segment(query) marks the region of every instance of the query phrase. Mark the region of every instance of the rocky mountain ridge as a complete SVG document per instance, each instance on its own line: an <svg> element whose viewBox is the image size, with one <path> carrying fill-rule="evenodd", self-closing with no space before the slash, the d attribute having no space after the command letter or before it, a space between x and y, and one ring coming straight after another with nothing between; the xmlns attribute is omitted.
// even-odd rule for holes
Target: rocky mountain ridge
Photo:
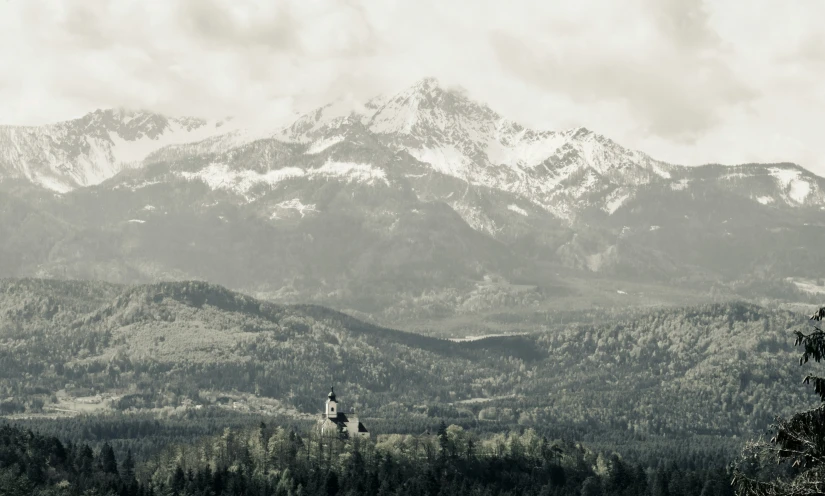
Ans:
<svg viewBox="0 0 825 496"><path fill-rule="evenodd" d="M44 126L0 126L0 177L23 178L33 183L61 193L77 188L98 184L127 168L139 166L152 151L170 144L194 141L216 134L224 134L226 121L208 121L192 117L173 118L145 111L119 109L95 110L80 118Z"/></svg>
<svg viewBox="0 0 825 496"><path fill-rule="evenodd" d="M793 164L686 167L662 163L583 128L559 132L529 130L466 97L464 93L425 79L399 93L358 104L342 101L305 114L288 126L273 130L248 130L235 120L223 124L100 111L96 117L73 123L70 135L87 144L134 140L146 154L138 165L112 167L83 186L57 193L32 183L32 177L58 178L66 188L83 181L72 176L77 169L55 167L62 144L47 139L37 152L55 159L36 168L14 168L3 162L0 178L0 233L0 276L96 279L128 284L198 278L278 301L318 303L395 323L398 319L447 318L499 311L516 312L598 305L648 304L735 295L805 302L819 293L810 269L825 263L825 256L810 248L825 242L823 179ZM90 164L80 145L63 154L79 164ZM162 146L176 128L186 139Z"/></svg>
<svg viewBox="0 0 825 496"><path fill-rule="evenodd" d="M304 145L303 155L316 155L341 144L361 143L368 136L374 147L385 147L396 153L407 153L426 167L422 171L456 178L469 187L481 187L508 193L569 223L585 209L595 207L609 216L650 184L668 185L674 191L682 190L695 181L714 180L720 188L763 204L825 207L825 180L804 169L790 164L686 167L664 163L584 128L556 131L532 130L505 118L485 105L471 100L461 90L445 88L429 77L392 96L374 98L359 106L341 100L300 116L296 121L280 130L251 132L239 122L227 121L213 122L192 118L174 119L151 113L116 110L97 111L76 120L38 128L0 128L0 174L22 178L57 191L98 184L130 166L237 150L261 139ZM285 165L268 178L251 178L246 170L221 178L221 184L237 184L242 191L251 181L270 181L300 172ZM343 173L374 177L385 163L344 166ZM201 174L208 185L215 185L215 177L228 175L222 164L205 163ZM449 203L458 212L474 209L455 200ZM514 204L508 209L522 214L529 211L524 205ZM333 164L327 169L341 172L342 166Z"/></svg>

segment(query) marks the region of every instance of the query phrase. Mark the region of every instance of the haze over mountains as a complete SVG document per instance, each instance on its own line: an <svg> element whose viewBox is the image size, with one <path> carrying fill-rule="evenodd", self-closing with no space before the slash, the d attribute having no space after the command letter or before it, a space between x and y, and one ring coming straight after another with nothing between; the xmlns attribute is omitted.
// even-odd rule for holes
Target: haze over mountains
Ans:
<svg viewBox="0 0 825 496"><path fill-rule="evenodd" d="M588 305L607 297L616 305L643 292L646 303L668 300L659 287L707 298L711 286L724 293L753 296L798 300L794 287L817 293L820 287L808 279L811 267L824 263L823 256L808 248L824 242L825 180L794 164L712 165L689 167L664 163L584 128L559 131L530 130L432 79L425 79L394 95L374 98L356 107L339 102L309 112L287 126L266 131L247 129L239 122L166 117L146 112L100 109L80 119L43 127L0 127L0 233L0 276L70 277L134 283L166 279L204 279L281 301L317 302L386 319L452 316L506 308L535 308L584 297Z"/></svg>

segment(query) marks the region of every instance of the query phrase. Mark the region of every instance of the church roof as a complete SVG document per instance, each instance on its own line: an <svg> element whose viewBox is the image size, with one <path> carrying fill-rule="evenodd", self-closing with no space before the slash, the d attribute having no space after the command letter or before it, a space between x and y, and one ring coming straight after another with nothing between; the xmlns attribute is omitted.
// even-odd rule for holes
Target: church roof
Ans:
<svg viewBox="0 0 825 496"><path fill-rule="evenodd" d="M323 422L329 422L335 424L336 428L340 431L344 429L349 429L354 427L347 424L354 424L357 420L357 429L354 429L359 433L367 433L369 432L364 425L364 424L356 419L351 421L346 415L347 414L339 413L334 417L325 417Z"/></svg>
<svg viewBox="0 0 825 496"><path fill-rule="evenodd" d="M338 423L345 423L350 421L346 414L342 412L338 412L335 417L333 417L329 418L330 421Z"/></svg>

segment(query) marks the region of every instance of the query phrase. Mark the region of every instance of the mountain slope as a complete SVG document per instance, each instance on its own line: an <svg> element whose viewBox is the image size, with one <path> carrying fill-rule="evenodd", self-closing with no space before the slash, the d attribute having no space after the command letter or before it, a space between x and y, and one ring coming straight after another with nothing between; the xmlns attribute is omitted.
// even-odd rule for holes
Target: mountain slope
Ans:
<svg viewBox="0 0 825 496"><path fill-rule="evenodd" d="M560 132L530 130L504 118L486 106L472 101L459 91L442 88L434 79L426 79L389 98L376 98L366 103L360 111L345 114L328 105L303 116L275 137L286 141L309 144L308 151L322 150L366 132L376 137L381 144L395 151L404 151L427 166L425 172L436 173L457 178L472 186L479 186L513 194L561 218L568 219L575 215L575 203L584 193L618 186L646 184L653 177L667 177L668 165L651 159L643 154L627 150L583 128Z"/></svg>
<svg viewBox="0 0 825 496"><path fill-rule="evenodd" d="M595 206L609 216L650 183L668 184L673 190L685 189L694 180L713 180L734 194L747 194L749 198L763 204L804 205L825 206L825 181L803 169L785 164L730 167L709 166L696 168L670 165L653 159L643 153L626 149L609 139L583 128L558 132L531 130L502 117L485 105L472 101L459 90L443 88L434 79L425 79L389 98L377 98L367 102L361 109L347 114L329 105L307 114L276 136L285 141L309 144L308 150L321 150L369 132L390 149L406 152L428 166L427 171L455 177L472 186L481 186L513 194L568 221L574 220L585 209Z"/></svg>
<svg viewBox="0 0 825 496"><path fill-rule="evenodd" d="M9 266L10 274L101 279L116 282L148 282L160 279L205 279L289 301L336 302L335 306L377 312L397 303L399 295L443 288L464 291L491 273L511 277L533 265L500 242L470 228L448 205L420 200L403 176L392 172L393 154L366 146L343 145L325 155L303 156L299 147L265 139L204 160L193 158L170 164L154 164L126 172L96 187L77 189L41 207L70 226L65 233L49 231L49 243L43 243L44 254L27 264ZM9 231L23 239L41 232L38 226L18 226L9 221Z"/></svg>
<svg viewBox="0 0 825 496"><path fill-rule="evenodd" d="M825 206L825 196L822 179L801 168L784 164L728 167L712 166L693 168L670 165L625 148L607 138L583 128L560 131L531 130L505 118L485 105L469 99L461 89L445 88L429 77L389 97L374 97L353 111L352 105L340 101L305 114L279 132L252 129L235 120L212 122L192 118L174 119L146 112L119 110L96 111L79 119L42 127L3 127L0 133L0 172L7 176L20 177L59 191L100 183L128 167L195 156L225 152L262 138L306 145L300 154L315 155L341 142L359 143L366 139L395 152L404 151L426 166L426 171L454 177L467 184L510 193L565 220L574 220L584 209L595 206L609 216L649 183L669 184L673 190L683 190L696 181L714 181L731 193L745 196L764 205Z"/></svg>
<svg viewBox="0 0 825 496"><path fill-rule="evenodd" d="M825 264L825 255L809 248L825 242L820 220L825 203L825 180L793 164L685 167L663 163L585 129L542 131L521 127L459 91L427 78L389 97L378 97L357 106L340 101L307 113L277 132L245 129L240 122L214 123L123 111L100 111L79 120L50 127L26 146L47 158L30 160L18 153L20 130L0 148L0 156L16 158L0 163L0 232L0 275L89 278L121 283L203 279L280 301L319 303L396 323L399 318L439 318L501 309L563 307L573 300L601 303L604 278L628 285L651 284L708 298L712 287L730 295L746 288L773 287L771 298L796 301L812 298L792 289L796 282L808 286L811 268ZM120 141L141 147L142 163L128 165ZM60 182L60 195L44 177Z"/></svg>

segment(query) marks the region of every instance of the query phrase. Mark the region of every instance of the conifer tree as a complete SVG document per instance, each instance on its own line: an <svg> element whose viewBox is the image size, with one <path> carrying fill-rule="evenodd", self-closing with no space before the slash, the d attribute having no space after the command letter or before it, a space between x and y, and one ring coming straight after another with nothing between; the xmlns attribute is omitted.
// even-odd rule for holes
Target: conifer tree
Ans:
<svg viewBox="0 0 825 496"><path fill-rule="evenodd" d="M118 470L117 463L113 448L108 443L104 443L101 449L100 456L100 465L103 472L107 474L119 474Z"/></svg>
<svg viewBox="0 0 825 496"><path fill-rule="evenodd" d="M135 478L135 465L131 449L129 449L124 460L121 468L122 470L122 479L127 483L131 483Z"/></svg>
<svg viewBox="0 0 825 496"><path fill-rule="evenodd" d="M818 407L798 413L788 419L777 417L772 427L773 437L769 440L748 443L743 451L743 456L735 468L733 482L739 496L825 495L825 378L810 374L805 377L804 382L811 385L821 400ZM799 360L801 366L812 360L818 363L825 359L825 332L822 327L825 322L825 307L821 307L808 321L814 330L806 334L799 330L795 331L797 346L802 346L804 351Z"/></svg>

